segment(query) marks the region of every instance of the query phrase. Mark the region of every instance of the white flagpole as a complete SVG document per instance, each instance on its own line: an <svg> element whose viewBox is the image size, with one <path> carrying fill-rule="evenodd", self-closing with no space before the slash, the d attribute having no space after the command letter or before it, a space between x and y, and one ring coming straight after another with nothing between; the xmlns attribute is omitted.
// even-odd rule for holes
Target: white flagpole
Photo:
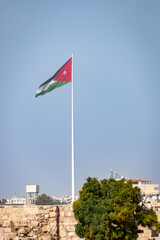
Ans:
<svg viewBox="0 0 160 240"><path fill-rule="evenodd" d="M74 124L73 109L73 51L72 54L72 203L74 202L75 198L75 193L74 178Z"/></svg>

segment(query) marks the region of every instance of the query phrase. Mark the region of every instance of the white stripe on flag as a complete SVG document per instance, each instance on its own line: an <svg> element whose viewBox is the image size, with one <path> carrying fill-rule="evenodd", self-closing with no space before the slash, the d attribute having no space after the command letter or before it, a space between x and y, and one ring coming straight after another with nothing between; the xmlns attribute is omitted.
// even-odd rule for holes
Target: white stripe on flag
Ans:
<svg viewBox="0 0 160 240"><path fill-rule="evenodd" d="M42 86L37 89L36 94L38 94L43 91L46 91L50 85L51 85L57 82L57 81L52 80L48 83L46 83L46 84Z"/></svg>

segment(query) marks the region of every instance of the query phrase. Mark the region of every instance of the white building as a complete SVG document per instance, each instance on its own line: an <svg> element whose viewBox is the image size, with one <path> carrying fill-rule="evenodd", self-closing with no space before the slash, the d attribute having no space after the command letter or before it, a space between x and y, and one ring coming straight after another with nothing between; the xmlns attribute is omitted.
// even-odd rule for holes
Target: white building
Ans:
<svg viewBox="0 0 160 240"><path fill-rule="evenodd" d="M26 203L26 198L19 198L15 196L13 198L9 199L8 198L6 204L12 204L21 205L25 205Z"/></svg>
<svg viewBox="0 0 160 240"><path fill-rule="evenodd" d="M26 196L27 194L26 203L27 205L31 205L34 204L32 205L36 204L36 201L38 197L39 189L39 185L26 185Z"/></svg>
<svg viewBox="0 0 160 240"><path fill-rule="evenodd" d="M68 196L66 195L59 198L57 198L55 199L61 203L63 203L68 204L72 202L72 196ZM78 196L75 196L75 200L79 199L78 198Z"/></svg>
<svg viewBox="0 0 160 240"><path fill-rule="evenodd" d="M15 196L11 197L13 198L7 199L7 200L6 204L10 204L25 205L30 205L35 204L38 197L39 189L39 185L26 185L26 198L22 197L23 198L19 198Z"/></svg>

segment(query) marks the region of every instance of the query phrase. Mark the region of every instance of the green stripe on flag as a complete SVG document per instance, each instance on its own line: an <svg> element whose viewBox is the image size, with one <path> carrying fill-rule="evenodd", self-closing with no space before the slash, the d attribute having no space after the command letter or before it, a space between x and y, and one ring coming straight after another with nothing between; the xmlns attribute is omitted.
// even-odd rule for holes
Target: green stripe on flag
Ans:
<svg viewBox="0 0 160 240"><path fill-rule="evenodd" d="M49 85L49 87L44 91L42 91L35 95L35 97L37 97L41 95L45 95L44 94L53 90L58 87L60 87L70 82L68 81L58 81L56 82L52 83L54 84Z"/></svg>

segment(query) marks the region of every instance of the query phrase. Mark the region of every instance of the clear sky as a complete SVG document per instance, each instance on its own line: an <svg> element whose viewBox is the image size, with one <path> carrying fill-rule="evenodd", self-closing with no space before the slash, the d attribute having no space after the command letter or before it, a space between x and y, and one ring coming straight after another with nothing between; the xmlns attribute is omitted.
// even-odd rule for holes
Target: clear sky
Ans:
<svg viewBox="0 0 160 240"><path fill-rule="evenodd" d="M87 176L95 177L99 179L108 178L110 169L117 170L123 175L129 178L135 177L145 179L160 184L160 54L160 0L94 0L90 1L50 0L45 1L41 0L0 0L0 81L1 85L0 104L1 109L0 130L0 198L9 198L16 192L17 196L24 196L26 184L40 184L40 193L45 193L51 196L61 196L65 194L71 194L71 84L66 85L38 98L34 98L37 87L53 75L71 56L74 49L74 87L75 99L74 103L75 115L75 175L76 195L81 188Z"/></svg>

